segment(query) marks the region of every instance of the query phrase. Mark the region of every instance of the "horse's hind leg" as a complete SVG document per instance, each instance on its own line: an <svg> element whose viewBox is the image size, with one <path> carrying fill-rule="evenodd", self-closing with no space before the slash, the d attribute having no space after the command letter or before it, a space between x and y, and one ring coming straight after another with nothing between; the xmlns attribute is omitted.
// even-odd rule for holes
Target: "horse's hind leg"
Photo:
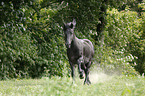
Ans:
<svg viewBox="0 0 145 96"><path fill-rule="evenodd" d="M85 71L85 79L84 84L89 84L87 85L91 84L91 81L89 79L89 69L88 67Z"/></svg>
<svg viewBox="0 0 145 96"><path fill-rule="evenodd" d="M90 62L86 64L86 69L84 70L85 72L85 79L84 84L89 84L87 85L91 84L91 81L89 79L89 73L91 64L91 60Z"/></svg>

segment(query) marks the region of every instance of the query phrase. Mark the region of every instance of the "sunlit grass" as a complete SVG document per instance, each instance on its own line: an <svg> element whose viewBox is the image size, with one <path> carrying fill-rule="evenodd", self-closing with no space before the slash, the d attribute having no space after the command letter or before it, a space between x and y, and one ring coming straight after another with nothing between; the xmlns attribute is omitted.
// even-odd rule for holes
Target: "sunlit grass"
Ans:
<svg viewBox="0 0 145 96"><path fill-rule="evenodd" d="M70 78L64 78L54 77L50 79L50 78L35 79L31 79L17 80L18 79L12 80L0 81L0 95L3 96L44 96L144 96L145 92L145 79L141 77L134 77L116 76L110 77L108 76L107 78L103 78L100 76L97 77L101 78L96 81L98 82L94 82L94 80L91 85L83 85L83 80L79 80L77 77L75 84L72 84L72 79ZM102 80L100 79L102 78ZM107 80L104 80L105 79Z"/></svg>

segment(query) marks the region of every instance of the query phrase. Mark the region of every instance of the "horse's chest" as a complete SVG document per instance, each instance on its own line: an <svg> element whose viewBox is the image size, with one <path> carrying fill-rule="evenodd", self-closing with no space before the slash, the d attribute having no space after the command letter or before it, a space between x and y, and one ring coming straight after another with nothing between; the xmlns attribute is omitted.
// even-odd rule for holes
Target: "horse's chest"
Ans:
<svg viewBox="0 0 145 96"><path fill-rule="evenodd" d="M78 50L74 49L68 49L67 52L68 57L71 62L76 63L77 59L79 58L81 54L79 53L82 53Z"/></svg>

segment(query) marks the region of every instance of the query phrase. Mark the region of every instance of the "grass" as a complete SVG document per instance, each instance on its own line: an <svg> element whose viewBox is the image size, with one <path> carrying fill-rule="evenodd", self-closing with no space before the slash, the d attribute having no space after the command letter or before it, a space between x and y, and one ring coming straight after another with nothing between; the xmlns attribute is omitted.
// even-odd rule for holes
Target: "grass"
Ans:
<svg viewBox="0 0 145 96"><path fill-rule="evenodd" d="M104 74L94 74L90 76L91 78L92 84L88 86L89 85L83 85L83 80L77 79L75 84L72 84L72 80L71 78L63 77L65 78L56 77L50 78L34 79L30 79L16 80L18 79L12 80L0 81L0 96L144 96L145 92L145 78L141 77L135 77L117 76L111 76L111 77Z"/></svg>

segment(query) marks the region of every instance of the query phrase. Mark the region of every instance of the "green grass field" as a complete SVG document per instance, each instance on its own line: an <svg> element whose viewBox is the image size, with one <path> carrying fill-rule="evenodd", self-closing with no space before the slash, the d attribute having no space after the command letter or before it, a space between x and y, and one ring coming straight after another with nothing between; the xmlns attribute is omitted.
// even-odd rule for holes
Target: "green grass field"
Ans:
<svg viewBox="0 0 145 96"><path fill-rule="evenodd" d="M141 77L135 77L117 76L110 76L103 74L94 74L90 76L92 83L91 85L83 85L83 80L81 80L77 78L75 84L72 84L72 79L67 77L62 78L58 77L49 78L35 79L26 79L20 80L16 79L12 80L0 81L0 96L145 96L145 78Z"/></svg>

